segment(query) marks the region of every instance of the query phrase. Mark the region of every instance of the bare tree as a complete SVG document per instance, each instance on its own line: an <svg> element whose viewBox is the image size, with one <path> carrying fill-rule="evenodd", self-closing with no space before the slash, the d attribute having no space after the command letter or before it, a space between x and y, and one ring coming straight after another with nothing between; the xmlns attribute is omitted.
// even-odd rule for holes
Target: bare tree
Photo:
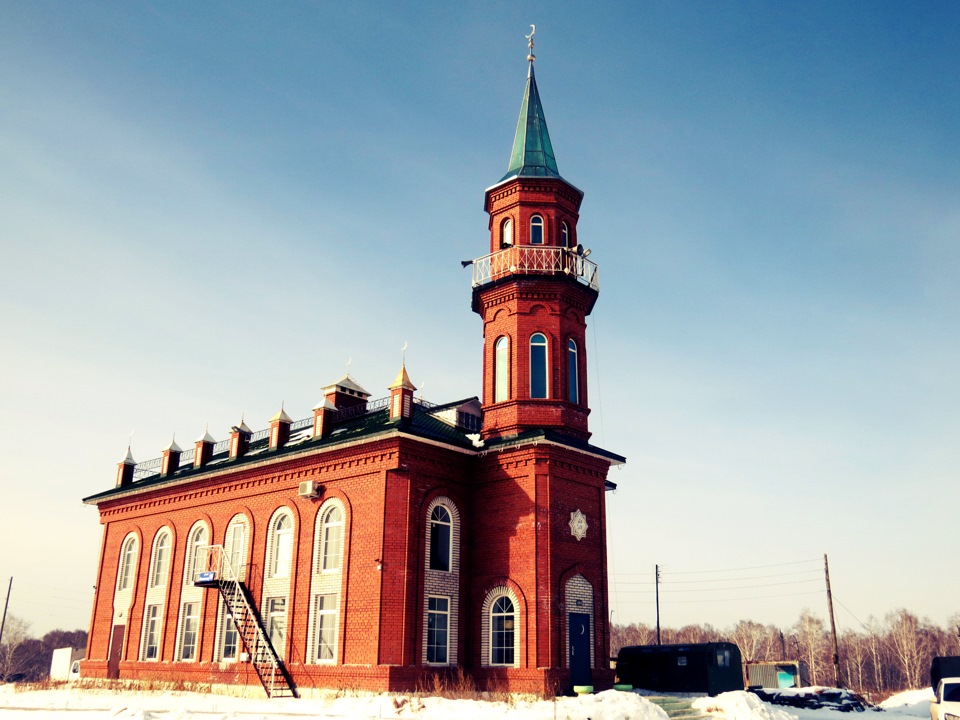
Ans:
<svg viewBox="0 0 960 720"><path fill-rule="evenodd" d="M819 676L822 657L826 643L826 636L824 622L812 614L809 609L804 609L794 628L800 647L801 657L807 663L811 683L817 684L821 681Z"/></svg>
<svg viewBox="0 0 960 720"><path fill-rule="evenodd" d="M928 643L928 636L922 632L921 621L915 616L903 608L887 615L889 644L899 664L903 674L903 679L907 688L921 688L922 661L924 657L930 655L927 651Z"/></svg>
<svg viewBox="0 0 960 720"><path fill-rule="evenodd" d="M26 655L21 651L26 642L31 639L29 633L29 623L13 615L8 615L4 629L2 641L0 645L0 682L8 682L18 679L26 670L28 664Z"/></svg>

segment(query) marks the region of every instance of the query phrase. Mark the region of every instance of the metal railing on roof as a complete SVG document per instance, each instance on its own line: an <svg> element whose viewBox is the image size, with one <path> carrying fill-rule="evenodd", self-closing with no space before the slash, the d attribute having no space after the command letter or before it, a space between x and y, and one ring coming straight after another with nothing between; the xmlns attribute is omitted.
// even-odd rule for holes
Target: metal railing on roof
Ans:
<svg viewBox="0 0 960 720"><path fill-rule="evenodd" d="M337 425L352 419L383 410L389 407L389 396L333 412L332 424ZM163 457L159 457L137 463L134 468L133 482L143 481L160 475ZM469 433L480 432L482 425L482 418L470 414L456 411L456 426ZM192 466L195 458L195 447L181 452L177 470L181 470ZM311 416L291 423L290 435L311 428L315 419ZM212 455L214 459L229 452L230 438L214 443ZM251 433L248 439L248 446L267 440L270 432L268 428ZM414 403L428 413L439 405L419 398L414 398Z"/></svg>
<svg viewBox="0 0 960 720"><path fill-rule="evenodd" d="M473 260L472 286L477 287L513 275L523 274L542 275L567 275L599 292L599 277L597 264L587 259L572 249L559 247L519 245L507 248Z"/></svg>

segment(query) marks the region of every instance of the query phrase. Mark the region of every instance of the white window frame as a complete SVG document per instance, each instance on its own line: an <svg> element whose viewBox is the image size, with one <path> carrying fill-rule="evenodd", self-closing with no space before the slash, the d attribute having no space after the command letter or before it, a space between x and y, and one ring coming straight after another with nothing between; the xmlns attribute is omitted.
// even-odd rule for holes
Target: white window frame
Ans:
<svg viewBox="0 0 960 720"><path fill-rule="evenodd" d="M450 660L451 612L452 602L450 597L437 595L427 595L427 627L426 660L427 664L445 666L450 664ZM444 618L445 626L443 630L445 642L443 647L444 660L431 659L431 650L442 646L431 642L430 623L431 616ZM446 605L446 609L430 608L431 601L443 601Z"/></svg>
<svg viewBox="0 0 960 720"><path fill-rule="evenodd" d="M138 541L136 535L130 534L125 539L123 543L120 557L119 570L116 588L118 592L128 591L132 588L133 578L136 572L136 551L138 547Z"/></svg>
<svg viewBox="0 0 960 720"><path fill-rule="evenodd" d="M162 604L151 604L146 606L144 617L142 661L151 662L158 662L160 655L160 648L162 641L163 609Z"/></svg>
<svg viewBox="0 0 960 720"><path fill-rule="evenodd" d="M530 227L530 245L542 245L546 243L546 225L545 220L541 214L535 214L531 216L529 225ZM535 239L537 234L535 228L539 229L539 240Z"/></svg>
<svg viewBox="0 0 960 720"><path fill-rule="evenodd" d="M324 510L321 519L322 526L320 532L321 537L319 563L322 572L340 572L342 568L345 520L344 512L341 506L337 503ZM329 517L335 513L338 517L332 521Z"/></svg>
<svg viewBox="0 0 960 720"><path fill-rule="evenodd" d="M549 341L545 333L538 331L531 334L528 343L529 363L529 396L533 399L549 399L550 395L550 370ZM534 395L534 354L533 347L543 347L543 367L542 365L544 390L543 395ZM543 338L542 343L533 339L538 337Z"/></svg>
<svg viewBox="0 0 960 720"><path fill-rule="evenodd" d="M166 587L170 572L172 545L172 534L168 529L164 528L155 536L152 558L150 577L150 588Z"/></svg>
<svg viewBox="0 0 960 720"><path fill-rule="evenodd" d="M181 624L179 657L180 661L196 661L199 647L200 617L201 602L197 601L184 602L181 609ZM192 643L188 644L188 633L192 633ZM189 648L190 654L186 654Z"/></svg>
<svg viewBox="0 0 960 720"><path fill-rule="evenodd" d="M339 618L339 593L321 593L314 596L315 626L314 661L318 664L333 664L337 663L338 649L337 641ZM323 628L328 622L332 637L328 636L329 643L323 643ZM330 657L320 657L324 648L329 648ZM326 605L326 600L332 600L333 608L321 607L321 605Z"/></svg>
<svg viewBox="0 0 960 720"><path fill-rule="evenodd" d="M508 336L504 335L497 338L494 344L494 402L504 402L510 399L510 341Z"/></svg>
<svg viewBox="0 0 960 720"><path fill-rule="evenodd" d="M270 573L271 578L284 578L289 577L292 569L293 559L294 531L294 521L291 513L287 511L278 513L272 524L270 538L271 542ZM281 523L290 523L282 528Z"/></svg>

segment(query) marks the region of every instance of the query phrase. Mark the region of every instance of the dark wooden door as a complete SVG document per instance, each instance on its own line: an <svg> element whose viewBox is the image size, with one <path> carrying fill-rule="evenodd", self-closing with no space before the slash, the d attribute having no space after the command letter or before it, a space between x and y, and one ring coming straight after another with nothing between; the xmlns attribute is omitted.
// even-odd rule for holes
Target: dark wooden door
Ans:
<svg viewBox="0 0 960 720"><path fill-rule="evenodd" d="M115 679L119 678L119 664L121 659L125 629L125 625L114 625L112 631L108 662L107 675L108 679Z"/></svg>

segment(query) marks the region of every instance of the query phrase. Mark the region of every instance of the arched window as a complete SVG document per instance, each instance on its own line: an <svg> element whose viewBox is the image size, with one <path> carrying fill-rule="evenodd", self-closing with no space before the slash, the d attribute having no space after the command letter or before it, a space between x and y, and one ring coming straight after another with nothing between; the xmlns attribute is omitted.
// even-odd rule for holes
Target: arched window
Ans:
<svg viewBox="0 0 960 720"><path fill-rule="evenodd" d="M530 222L530 244L544 244L544 219L539 215L532 215Z"/></svg>
<svg viewBox="0 0 960 720"><path fill-rule="evenodd" d="M170 546L171 538L169 532L163 531L156 538L154 547L153 568L151 575L151 587L160 587L166 585L170 562Z"/></svg>
<svg viewBox="0 0 960 720"><path fill-rule="evenodd" d="M502 402L509 399L509 341L506 336L502 336L495 342L494 375L494 402Z"/></svg>
<svg viewBox="0 0 960 720"><path fill-rule="evenodd" d="M274 525L271 570L271 577L285 577L289 575L291 566L293 539L293 522L290 514L284 513L277 518Z"/></svg>
<svg viewBox="0 0 960 720"><path fill-rule="evenodd" d="M236 579L244 579L246 548L247 522L244 515L236 515L230 521L225 534L224 547L226 558Z"/></svg>
<svg viewBox="0 0 960 720"><path fill-rule="evenodd" d="M117 586L118 591L129 590L132 584L135 568L137 545L137 540L135 536L131 536L125 542L121 553L120 564L120 569Z"/></svg>
<svg viewBox="0 0 960 720"><path fill-rule="evenodd" d="M442 505L437 505L433 510L430 517L430 570L450 571L451 567L452 532L452 521L449 511Z"/></svg>
<svg viewBox="0 0 960 720"><path fill-rule="evenodd" d="M570 239L569 226L564 220L561 224L561 245L564 247L570 247Z"/></svg>
<svg viewBox="0 0 960 720"><path fill-rule="evenodd" d="M568 381L568 400L573 403L579 403L578 360L578 352L576 343L573 339L569 339L567 349Z"/></svg>
<svg viewBox="0 0 960 720"><path fill-rule="evenodd" d="M208 536L206 526L200 525L195 527L191 535L187 550L188 554L186 559L185 578L188 582L192 582L197 570L201 547L202 548L208 545Z"/></svg>
<svg viewBox="0 0 960 720"><path fill-rule="evenodd" d="M335 505L327 510L323 516L322 543L322 571L339 570L341 566L343 535L343 513L339 506Z"/></svg>
<svg viewBox="0 0 960 720"><path fill-rule="evenodd" d="M530 398L548 398L547 383L547 339L543 333L536 333L531 336L530 343Z"/></svg>
<svg viewBox="0 0 960 720"><path fill-rule="evenodd" d="M501 248L512 246L514 242L513 237L513 226L512 219L508 218L503 221L501 228L501 242L500 244Z"/></svg>
<svg viewBox="0 0 960 720"><path fill-rule="evenodd" d="M513 666L515 662L515 609L514 604L508 596L502 595L493 602L490 612L490 665Z"/></svg>

